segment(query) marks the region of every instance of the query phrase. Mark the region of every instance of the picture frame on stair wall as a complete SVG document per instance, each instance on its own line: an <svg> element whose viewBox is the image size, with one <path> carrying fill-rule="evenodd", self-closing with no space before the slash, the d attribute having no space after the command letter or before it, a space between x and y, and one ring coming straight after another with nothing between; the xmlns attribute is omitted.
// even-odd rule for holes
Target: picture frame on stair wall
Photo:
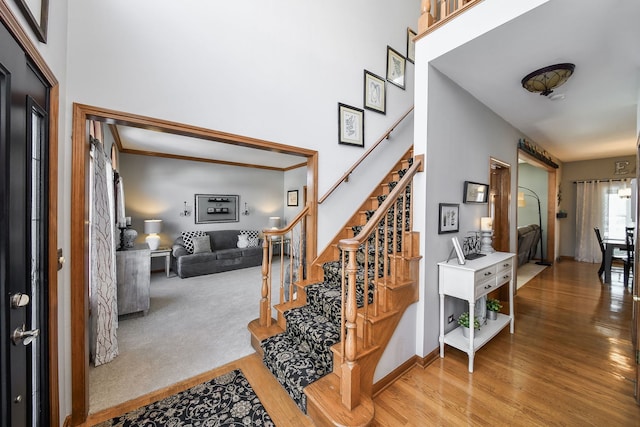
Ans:
<svg viewBox="0 0 640 427"><path fill-rule="evenodd" d="M342 103L338 103L339 126L339 144L352 145L358 146L364 148L364 110L351 106Z"/></svg>
<svg viewBox="0 0 640 427"><path fill-rule="evenodd" d="M397 51L389 46L387 46L387 68L386 79L392 84L404 90L405 90L405 77L406 59Z"/></svg>
<svg viewBox="0 0 640 427"><path fill-rule="evenodd" d="M386 114L386 83L384 79L367 70L364 70L364 108L370 110L383 114Z"/></svg>
<svg viewBox="0 0 640 427"><path fill-rule="evenodd" d="M415 31L408 27L407 30L407 55L406 57L407 61L412 62L410 63L415 63L415 45L414 38L418 35Z"/></svg>

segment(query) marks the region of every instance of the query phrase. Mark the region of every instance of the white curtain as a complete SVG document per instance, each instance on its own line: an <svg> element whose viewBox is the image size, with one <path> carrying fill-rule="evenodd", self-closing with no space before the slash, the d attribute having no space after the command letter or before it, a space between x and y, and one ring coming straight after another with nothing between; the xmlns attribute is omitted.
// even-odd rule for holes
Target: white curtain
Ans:
<svg viewBox="0 0 640 427"><path fill-rule="evenodd" d="M609 204L611 195L617 196L618 189L627 186L627 183L620 181L594 181L577 182L576 203L576 238L575 259L578 261L594 263L600 263L602 259L602 254L594 231L594 227L598 227L603 237L610 234L609 226L610 222L609 214L610 214Z"/></svg>
<svg viewBox="0 0 640 427"><path fill-rule="evenodd" d="M116 331L118 324L117 309L116 261L114 240L115 234L115 208L113 178L113 173L110 160L103 149L103 145L100 141L92 139L93 156L92 193L91 197L90 280L91 332L90 350L95 367L111 361L118 355L118 348Z"/></svg>

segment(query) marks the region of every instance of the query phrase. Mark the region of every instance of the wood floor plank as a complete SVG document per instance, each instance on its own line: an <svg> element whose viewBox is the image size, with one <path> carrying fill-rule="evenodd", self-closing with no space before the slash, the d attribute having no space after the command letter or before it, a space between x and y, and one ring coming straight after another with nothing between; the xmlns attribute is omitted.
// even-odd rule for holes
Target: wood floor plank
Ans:
<svg viewBox="0 0 640 427"><path fill-rule="evenodd" d="M474 373L467 373L467 354L447 346L445 357L424 368L416 366L376 397L376 426L473 425L546 426L551 425L584 426L618 425L625 426L640 425L640 409L633 398L635 370L630 334L632 299L630 291L619 281L603 286L597 276L597 265L564 261L547 269L519 290L515 298L516 326L514 336L505 329L476 353Z"/></svg>

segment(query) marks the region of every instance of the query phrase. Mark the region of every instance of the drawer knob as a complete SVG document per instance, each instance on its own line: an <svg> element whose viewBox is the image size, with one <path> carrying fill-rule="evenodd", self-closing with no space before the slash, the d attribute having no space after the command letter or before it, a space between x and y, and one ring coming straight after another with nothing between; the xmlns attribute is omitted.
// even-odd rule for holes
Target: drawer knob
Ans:
<svg viewBox="0 0 640 427"><path fill-rule="evenodd" d="M504 278L502 279L505 279L510 278L508 277L510 276L506 275L502 277Z"/></svg>
<svg viewBox="0 0 640 427"><path fill-rule="evenodd" d="M485 277L490 275L493 273L489 272L486 272L484 275Z"/></svg>
<svg viewBox="0 0 640 427"><path fill-rule="evenodd" d="M485 289L489 289L493 286L490 285L487 285L483 288Z"/></svg>

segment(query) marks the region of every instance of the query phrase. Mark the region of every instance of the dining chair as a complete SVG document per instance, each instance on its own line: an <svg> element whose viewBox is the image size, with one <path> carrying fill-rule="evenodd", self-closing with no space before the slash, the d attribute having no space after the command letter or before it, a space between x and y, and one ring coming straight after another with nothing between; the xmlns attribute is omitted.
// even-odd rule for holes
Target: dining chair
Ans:
<svg viewBox="0 0 640 427"><path fill-rule="evenodd" d="M601 252L602 256L602 259L600 267L598 271L598 276L601 277L604 272L605 268L606 249L603 241L601 233L598 227L594 227L594 229ZM619 261L623 262L627 256L623 256L619 252L615 252L612 256L612 261Z"/></svg>
<svg viewBox="0 0 640 427"><path fill-rule="evenodd" d="M626 245L626 258L623 260L624 264L624 284L626 288L629 283L629 276L633 274L634 254L634 233L633 229L626 228L626 234L625 241ZM633 287L633 281L632 284Z"/></svg>

